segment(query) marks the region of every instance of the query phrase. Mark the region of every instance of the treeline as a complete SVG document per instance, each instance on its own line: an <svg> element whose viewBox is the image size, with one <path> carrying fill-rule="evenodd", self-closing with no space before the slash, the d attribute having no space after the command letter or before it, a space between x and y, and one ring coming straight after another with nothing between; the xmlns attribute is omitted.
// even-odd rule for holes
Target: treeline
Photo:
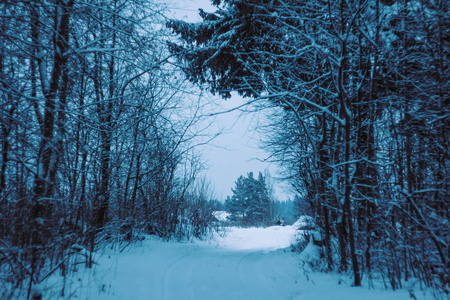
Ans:
<svg viewBox="0 0 450 300"><path fill-rule="evenodd" d="M204 22L193 24L173 20L167 24L181 39L168 45L184 65L186 77L227 99L233 91L256 100L250 101L263 108L272 107L275 112L271 117L272 124L264 128L269 137L267 144L275 159L286 166L287 176L314 215L323 232L325 248L325 269L345 272L351 268L355 286L361 285L363 277L370 286L376 273L388 288L398 289L413 278L423 286L430 286L449 293L450 247L449 207L450 191L450 72L449 68L450 44L450 18L448 0L339 0L303 1L289 0L237 1L212 1L219 8L215 13L199 12Z"/></svg>
<svg viewBox="0 0 450 300"><path fill-rule="evenodd" d="M265 177L260 171L258 175L255 179L253 172L249 172L245 178L242 174L236 181L234 189L232 187L232 197L228 195L222 207L231 215L228 218L231 224L238 226L259 226L282 225L294 223L301 213L305 212L295 206L294 201L290 200L282 201L275 199L273 188L270 176L267 172Z"/></svg>
<svg viewBox="0 0 450 300"><path fill-rule="evenodd" d="M190 84L176 73L165 44L168 36L163 17L164 7L145 0L108 0L94 1L57 0L53 1L0 1L0 277L0 298L5 299L14 295L14 289L38 284L58 268L64 274L70 271L70 254L83 248L92 254L101 244L133 239L141 233L150 233L165 237L203 236L207 232L212 210L208 203L210 191L207 185L194 183L202 164L193 147L202 139L199 135L202 104L191 92ZM92 260L90 255L85 264L91 266Z"/></svg>

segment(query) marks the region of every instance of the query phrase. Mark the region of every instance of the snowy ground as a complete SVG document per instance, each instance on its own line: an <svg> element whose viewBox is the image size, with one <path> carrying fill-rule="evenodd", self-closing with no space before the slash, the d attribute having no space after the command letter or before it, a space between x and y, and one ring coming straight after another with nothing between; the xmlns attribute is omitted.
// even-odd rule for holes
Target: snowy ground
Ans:
<svg viewBox="0 0 450 300"><path fill-rule="evenodd" d="M351 279L334 275L312 272L305 272L300 266L299 255L292 253L288 247L295 232L292 226L276 226L267 228L229 229L227 235L207 242L167 243L151 237L139 244L122 252L110 251L98 258L99 265L91 272L78 272L81 277L71 284L67 284L67 291L71 290L72 297L80 299L181 299L185 300L256 299L260 300L311 299L317 300L322 299L344 300L359 299L370 300L393 299L397 300L410 299L408 292L404 290L394 292L362 288L350 288ZM419 296L416 292L417 299L426 299Z"/></svg>

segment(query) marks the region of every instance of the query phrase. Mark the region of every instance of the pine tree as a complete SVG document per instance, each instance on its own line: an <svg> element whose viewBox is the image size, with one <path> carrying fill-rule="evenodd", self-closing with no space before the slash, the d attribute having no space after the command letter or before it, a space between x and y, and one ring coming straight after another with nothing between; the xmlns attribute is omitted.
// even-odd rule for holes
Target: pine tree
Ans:
<svg viewBox="0 0 450 300"><path fill-rule="evenodd" d="M228 197L225 203L227 211L232 214L232 220L240 220L243 224L254 225L268 224L270 217L270 200L264 176L259 171L258 179L254 178L253 172L248 172L247 177L241 176L237 179L235 188L231 190L233 193L232 197Z"/></svg>

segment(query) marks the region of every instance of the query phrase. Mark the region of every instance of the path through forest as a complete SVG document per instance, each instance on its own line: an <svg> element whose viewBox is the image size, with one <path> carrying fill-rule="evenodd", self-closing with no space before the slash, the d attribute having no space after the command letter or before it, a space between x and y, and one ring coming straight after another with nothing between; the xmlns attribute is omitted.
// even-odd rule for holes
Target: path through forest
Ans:
<svg viewBox="0 0 450 300"><path fill-rule="evenodd" d="M299 255L292 253L288 247L295 231L291 226L276 226L267 228L229 229L227 235L206 242L166 243L150 237L140 245L126 250L121 253L114 252L101 256L95 274L90 274L88 280L81 280L87 284L77 292L79 299L153 299L176 300L253 299L263 300L308 299L343 299L347 300L356 299L374 300L387 299L410 299L406 291L392 291L370 290L366 288L353 288L348 285L352 282L349 278L342 277L342 283L338 284L339 280L338 276L312 272L305 272L300 266Z"/></svg>

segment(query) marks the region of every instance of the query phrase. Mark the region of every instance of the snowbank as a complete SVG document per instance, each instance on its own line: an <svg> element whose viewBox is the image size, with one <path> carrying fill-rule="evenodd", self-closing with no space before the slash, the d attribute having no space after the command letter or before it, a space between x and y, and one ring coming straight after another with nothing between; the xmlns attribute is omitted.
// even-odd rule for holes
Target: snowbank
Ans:
<svg viewBox="0 0 450 300"><path fill-rule="evenodd" d="M298 230L308 230L315 229L316 226L314 222L314 218L313 218L309 216L300 216L299 219L291 226Z"/></svg>
<svg viewBox="0 0 450 300"><path fill-rule="evenodd" d="M218 221L223 222L225 222L229 220L227 219L231 214L225 211L215 211L214 210L213 215Z"/></svg>

